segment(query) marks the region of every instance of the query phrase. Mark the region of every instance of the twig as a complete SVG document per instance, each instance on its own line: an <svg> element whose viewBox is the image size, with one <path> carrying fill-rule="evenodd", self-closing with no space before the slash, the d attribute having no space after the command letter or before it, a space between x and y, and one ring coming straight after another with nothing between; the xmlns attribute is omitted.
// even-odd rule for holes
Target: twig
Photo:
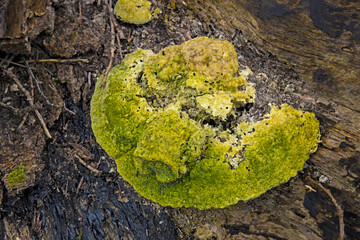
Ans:
<svg viewBox="0 0 360 240"><path fill-rule="evenodd" d="M339 220L339 235L338 240L343 240L345 236L345 235L344 226L345 228L344 221L344 215L343 217L344 212L340 205L339 205L329 189L325 188L320 182L315 181L309 176L307 176L306 179L307 181L316 186L322 189L329 197L336 208Z"/></svg>
<svg viewBox="0 0 360 240"><path fill-rule="evenodd" d="M31 107L34 107L34 101L29 91L26 90L21 83L17 78L12 72L11 70L5 70L5 73L18 85L20 89L25 95ZM47 137L51 139L52 137L48 129L44 120L39 111L35 108L34 111L40 122L44 130Z"/></svg>
<svg viewBox="0 0 360 240"><path fill-rule="evenodd" d="M1 65L3 69L7 69L12 62L13 64L14 55L10 55L10 57L8 53L5 58L4 60L3 58L3 62L2 60L0 67ZM6 65L2 63L5 61L8 63Z"/></svg>
<svg viewBox="0 0 360 240"><path fill-rule="evenodd" d="M24 60L26 64L29 76L30 79L34 79L38 90L43 98L44 98L47 104L53 107L57 107L60 108L60 106L56 104L51 103L47 98L43 92L40 86L37 78L33 73L29 66L27 61L25 60Z"/></svg>
<svg viewBox="0 0 360 240"><path fill-rule="evenodd" d="M65 110L73 115L77 114L73 111L67 108L64 101L63 102L63 107Z"/></svg>
<svg viewBox="0 0 360 240"><path fill-rule="evenodd" d="M31 95L33 99L34 97L34 87L33 78L31 74L29 74L30 86L31 90ZM33 73L32 72L27 62L26 61L26 67L27 65L28 74L29 72Z"/></svg>
<svg viewBox="0 0 360 240"><path fill-rule="evenodd" d="M100 174L100 171L89 165L77 155L76 154L74 155L80 163L96 174Z"/></svg>
<svg viewBox="0 0 360 240"><path fill-rule="evenodd" d="M27 60L28 63L36 63L49 62L60 63L64 63L81 62L87 63L91 60L87 59L36 59L34 60Z"/></svg>
<svg viewBox="0 0 360 240"><path fill-rule="evenodd" d="M20 110L4 103L2 102L0 102L0 106L8 109L12 111L17 115L21 115L19 113Z"/></svg>
<svg viewBox="0 0 360 240"><path fill-rule="evenodd" d="M123 59L123 55L122 50L121 41L122 37L124 39L126 39L122 31L115 18L114 14L110 14L110 16L114 25L114 26L116 30L116 39L119 50L119 52L121 60Z"/></svg>
<svg viewBox="0 0 360 240"><path fill-rule="evenodd" d="M87 75L88 85L92 86L91 85L91 74L89 71Z"/></svg>
<svg viewBox="0 0 360 240"><path fill-rule="evenodd" d="M82 178L81 178L78 186L76 190L76 193L77 195L82 185L84 179L83 175Z"/></svg>
<svg viewBox="0 0 360 240"><path fill-rule="evenodd" d="M37 116L42 125L46 135L47 135L47 137L51 139L52 137L47 127L45 122L40 113L37 109L35 109L35 113Z"/></svg>
<svg viewBox="0 0 360 240"><path fill-rule="evenodd" d="M22 121L21 122L17 128L17 131L19 131L23 126L24 125L27 118L29 114L29 112L26 112L24 116L23 117Z"/></svg>
<svg viewBox="0 0 360 240"><path fill-rule="evenodd" d="M13 107L2 102L0 102L0 106L8 109L12 111L13 111L14 114L18 116L21 116L20 111L22 112L24 111L25 113L21 122L17 128L16 130L19 131L23 126L24 125L27 118L29 114L29 110L30 111L35 109L35 106L25 107L27 108L21 109L22 110Z"/></svg>
<svg viewBox="0 0 360 240"><path fill-rule="evenodd" d="M17 63L6 59L0 58L1 61L5 61L13 65L14 65L26 68L28 67L22 64ZM34 69L33 67L32 69Z"/></svg>
<svg viewBox="0 0 360 240"><path fill-rule="evenodd" d="M123 59L123 54L121 44L120 38L118 33L117 31L116 37L118 45L119 52L121 60Z"/></svg>
<svg viewBox="0 0 360 240"><path fill-rule="evenodd" d="M133 38L132 32L132 28L130 28L127 39L128 42L131 42Z"/></svg>
<svg viewBox="0 0 360 240"><path fill-rule="evenodd" d="M124 34L120 26L116 20L115 16L113 15L115 14L112 14L110 15L113 20L114 25L116 29L117 34L118 32L117 36L118 35L120 39L127 39Z"/></svg>
<svg viewBox="0 0 360 240"><path fill-rule="evenodd" d="M56 104L50 102L45 95L42 90L39 84L39 82L37 78L33 73L27 61L24 59L25 62L27 67L30 80L32 88L33 86L32 79L34 79L38 90L41 95L45 100L47 104L53 107L59 108L63 108L62 107L67 111L73 115L75 115L75 112L72 111L67 108L66 109L65 102L63 102L63 106L60 106Z"/></svg>
<svg viewBox="0 0 360 240"><path fill-rule="evenodd" d="M110 60L105 73L104 76L104 77L101 83L101 87L103 87L105 86L108 75L111 68L114 60L115 50L116 50L115 43L115 31L114 27L113 18L111 17L108 19L110 20L111 28L111 53ZM112 8L112 0L108 0L108 10L110 15L114 14L113 13Z"/></svg>
<svg viewBox="0 0 360 240"><path fill-rule="evenodd" d="M66 101L62 100L63 106L62 106L64 109L66 111L73 115L77 114L75 112L71 110L66 107L65 102ZM49 84L49 86L54 92L56 94L59 96L59 94L56 89L52 84ZM55 105L59 107L61 106Z"/></svg>
<svg viewBox="0 0 360 240"><path fill-rule="evenodd" d="M81 5L82 1L79 1L79 20L83 19L82 18L82 6Z"/></svg>

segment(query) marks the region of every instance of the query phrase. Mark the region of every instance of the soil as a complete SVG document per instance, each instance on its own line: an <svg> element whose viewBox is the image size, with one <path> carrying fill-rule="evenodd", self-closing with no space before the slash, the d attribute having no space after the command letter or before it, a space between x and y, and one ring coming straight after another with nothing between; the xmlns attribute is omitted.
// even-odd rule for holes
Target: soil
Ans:
<svg viewBox="0 0 360 240"><path fill-rule="evenodd" d="M303 178L307 176L324 177L311 159L306 165L304 171L287 183L269 191L258 198L223 209L204 210L163 207L138 195L117 173L115 163L96 142L91 127L89 111L91 98L97 78L104 73L110 59L111 39L110 20L106 2L99 0L66 0L62 1L48 0L47 5L47 25L39 20L42 28L28 40L28 45L18 42L1 47L0 58L0 103L0 180L0 239L97 239L336 239L339 233L336 209L326 195L320 191L309 191ZM249 81L256 86L257 95L256 103L243 109L242 117L255 121L270 109L269 103L279 104L286 103L297 109L315 112L321 123L321 133L326 135L329 128L336 123L337 116L331 103L322 98L313 101L314 92L290 66L280 61L260 46L250 41L238 29L231 34L221 31L216 22L208 21L183 5L153 1L153 8L159 7L162 11L157 18L144 25L131 25L117 20L116 24L118 36L114 64L119 64L126 54L138 48L150 49L156 52L167 46L174 45L199 36L225 39L231 42L237 50L240 69L248 67L254 72ZM332 188L333 193L345 206L345 222L348 239L355 239L360 233L360 216L355 198L360 193ZM10 187L7 178L12 168L23 162L29 169L24 183ZM359 156L343 159L342 166L354 174L352 183L359 183ZM10 76L11 71L34 100L32 107L21 88ZM40 112L52 138L46 135L35 110ZM49 58L59 60L54 62L40 62L35 60ZM74 62L59 62L64 59L78 59ZM343 143L343 149L352 148L355 146Z"/></svg>

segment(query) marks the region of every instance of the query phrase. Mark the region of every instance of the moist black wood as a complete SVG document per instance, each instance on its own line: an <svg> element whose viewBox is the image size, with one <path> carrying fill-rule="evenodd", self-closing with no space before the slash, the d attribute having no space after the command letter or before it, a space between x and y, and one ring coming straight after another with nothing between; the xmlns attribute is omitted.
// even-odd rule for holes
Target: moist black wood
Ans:
<svg viewBox="0 0 360 240"><path fill-rule="evenodd" d="M360 159L359 40L359 5L358 1L280 1L211 0L207 1L153 1L154 6L163 9L158 18L143 26L136 26L118 22L123 55L141 47L157 52L165 46L177 44L198 36L207 36L230 40L236 48L241 69L247 66L255 73L249 80L256 84L257 96L255 104L239 111L239 116L258 118L268 110L267 102L287 103L299 109L315 112L321 124L322 141L318 150L306 164L303 172L289 182L271 190L258 198L223 209L206 210L165 208L140 197L116 172L116 165L97 144L90 128L89 104L97 76L105 70L110 56L110 26L106 3L102 1L47 1L25 1L19 8L18 23L9 21L7 26L14 26L13 32L2 30L1 48L1 68L11 68L27 90L32 90L27 69L12 63L24 64L23 59L59 58L75 58L88 59L89 63L30 63L48 100L58 105L63 103L76 114L48 105L35 85L33 89L35 104L44 118L54 139L47 139L23 94L12 87L13 83L1 70L0 101L14 108L0 107L0 176L2 180L0 187L0 238L5 239L39 239L43 237L50 239L289 239L338 239L338 216L330 199L319 189L312 189L304 179L307 175L324 183L344 209L346 239L355 239L360 235L359 170ZM10 188L5 179L11 167L22 162L32 166L32 170L24 184ZM7 12L22 1L5 1L0 7L1 12ZM117 64L122 61L119 48L114 59ZM28 116L22 127L16 130L27 112ZM23 15L29 9L35 14Z"/></svg>

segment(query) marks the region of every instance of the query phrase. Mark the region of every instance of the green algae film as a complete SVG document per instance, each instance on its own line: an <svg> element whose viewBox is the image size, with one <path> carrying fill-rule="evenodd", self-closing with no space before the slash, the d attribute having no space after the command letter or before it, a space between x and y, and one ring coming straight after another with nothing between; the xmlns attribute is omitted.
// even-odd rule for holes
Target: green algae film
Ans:
<svg viewBox="0 0 360 240"><path fill-rule="evenodd" d="M144 24L150 21L153 17L153 15L150 9L151 5L151 3L147 0L118 0L115 6L114 11L115 15L123 21L128 23L137 24Z"/></svg>
<svg viewBox="0 0 360 240"><path fill-rule="evenodd" d="M303 168L303 164L316 149L320 138L318 121L313 113L296 110L287 105L272 106L271 111L258 122L241 122L233 118L236 108L255 101L255 89L238 70L237 56L233 45L226 41L202 37L191 40L180 45L168 47L156 54L149 50L138 50L126 56L123 63L110 71L105 88L100 88L101 78L97 82L95 92L91 102L91 111L92 127L98 143L115 159L118 171L141 195L165 206L180 207L196 207L200 209L219 208L257 197L271 188L287 181ZM223 121L234 121L230 129L225 129L222 125L208 124L209 120L216 122Z"/></svg>
<svg viewBox="0 0 360 240"><path fill-rule="evenodd" d="M23 183L26 179L26 174L28 170L28 168L24 166L24 164L20 163L22 164L20 164L12 169L10 174L8 175L7 179L10 187L12 187L16 185L17 184Z"/></svg>

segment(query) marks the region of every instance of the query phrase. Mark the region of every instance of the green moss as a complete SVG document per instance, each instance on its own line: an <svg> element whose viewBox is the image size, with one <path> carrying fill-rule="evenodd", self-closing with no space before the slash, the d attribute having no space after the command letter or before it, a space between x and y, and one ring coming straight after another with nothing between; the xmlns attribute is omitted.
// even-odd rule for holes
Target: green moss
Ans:
<svg viewBox="0 0 360 240"><path fill-rule="evenodd" d="M185 153L189 139L200 127L193 121L181 119L178 111L171 109L158 114L155 119L150 122L138 141L137 146L134 152L134 164L138 169L140 174L148 174L152 172L156 175L157 180L164 183L173 181L179 178L181 174L185 174L187 172L186 163L190 158Z"/></svg>
<svg viewBox="0 0 360 240"><path fill-rule="evenodd" d="M115 15L125 22L135 24L144 24L150 21L153 17L154 16L155 17L150 10L151 4L148 0L118 0L115 6L114 11ZM158 11L158 9L155 14L156 15Z"/></svg>
<svg viewBox="0 0 360 240"><path fill-rule="evenodd" d="M26 179L26 174L28 170L28 168L22 163L12 169L10 174L8 175L7 179L9 183L9 186L12 187L16 185L17 184L23 183Z"/></svg>
<svg viewBox="0 0 360 240"><path fill-rule="evenodd" d="M103 148L107 150L109 155L114 157L130 150L137 144L138 138L144 129L144 125L152 112L145 99L139 97L140 92L140 88L137 84L136 80L142 73L143 61L153 54L151 51L140 50L126 57L120 66L115 66L109 73L108 78L109 80L104 88L101 88L99 80L94 91L99 94L94 94L91 104L91 110L92 126L98 142Z"/></svg>
<svg viewBox="0 0 360 240"><path fill-rule="evenodd" d="M250 70L239 73L236 53L234 48L229 42L201 37L176 46L168 47L156 54L146 50L138 50L126 56L121 65L115 67L111 70L105 88L100 88L101 78L97 82L95 92L91 102L91 113L92 125L97 141L116 161L118 172L143 196L166 206L181 207L196 207L202 209L224 207L242 200L247 200L258 196L271 188L287 181L302 169L304 163L315 150L319 141L319 124L313 113L296 110L286 104L278 108L273 106L270 112L257 122L241 122L234 118L236 108L255 101L255 88L245 80ZM231 121L230 128L226 130L221 124L225 121Z"/></svg>

